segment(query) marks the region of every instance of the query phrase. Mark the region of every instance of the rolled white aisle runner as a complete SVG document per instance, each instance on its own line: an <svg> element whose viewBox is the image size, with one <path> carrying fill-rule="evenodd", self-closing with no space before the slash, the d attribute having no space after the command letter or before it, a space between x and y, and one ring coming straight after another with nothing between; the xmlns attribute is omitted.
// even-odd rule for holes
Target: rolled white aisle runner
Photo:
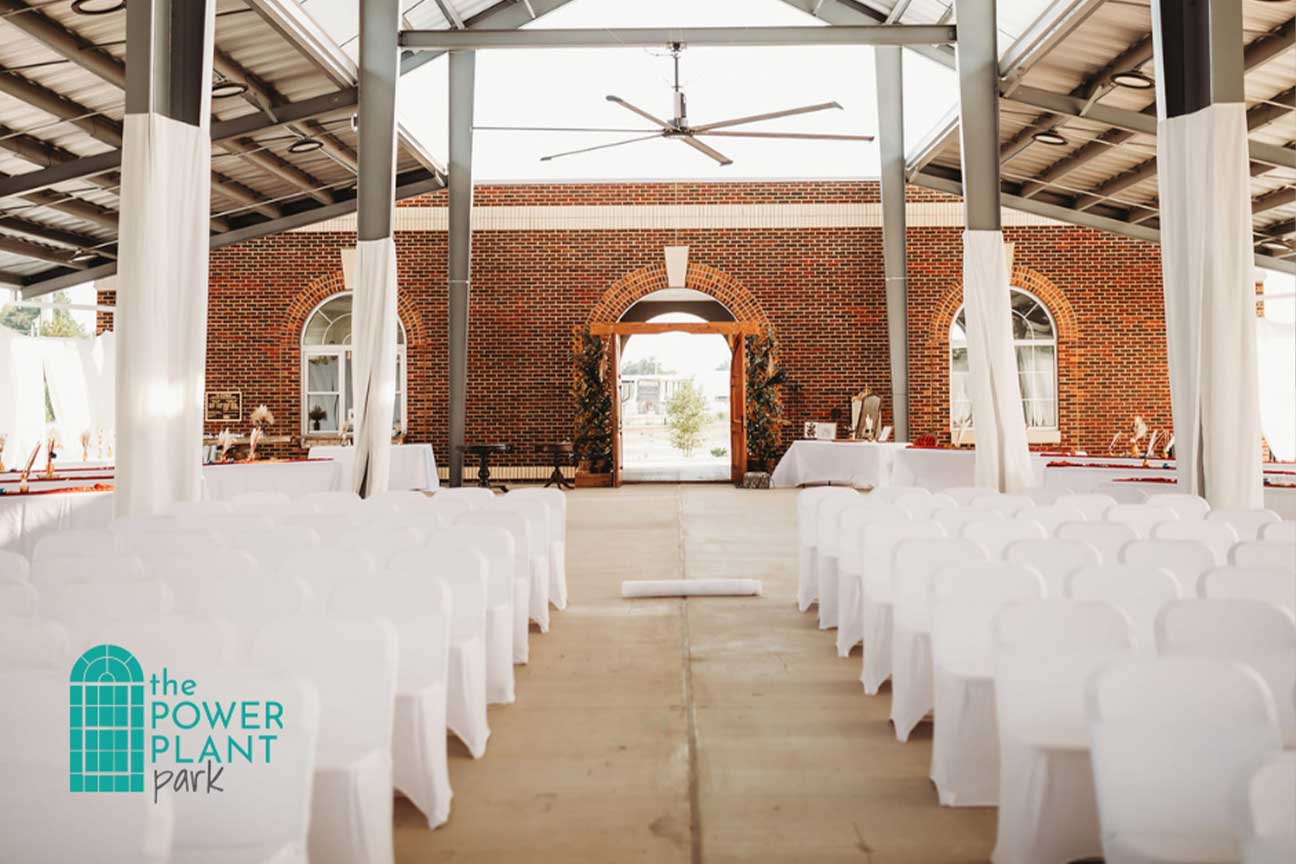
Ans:
<svg viewBox="0 0 1296 864"><path fill-rule="evenodd" d="M727 596L759 596L762 592L761 580L747 579L703 579L699 580L629 580L621 582L623 598L652 597Z"/></svg>

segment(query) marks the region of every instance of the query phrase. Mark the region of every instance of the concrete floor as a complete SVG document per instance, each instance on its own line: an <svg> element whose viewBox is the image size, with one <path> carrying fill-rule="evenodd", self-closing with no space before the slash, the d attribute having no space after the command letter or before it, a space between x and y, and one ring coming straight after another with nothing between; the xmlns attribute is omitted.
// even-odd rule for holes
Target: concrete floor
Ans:
<svg viewBox="0 0 1296 864"><path fill-rule="evenodd" d="M568 579L572 604L554 617L550 634L532 634L530 666L518 668L518 703L490 709L492 735L486 757L474 762L452 739L451 778L455 795L450 823L432 832L409 802L397 800L396 855L398 862L794 862L980 862L988 860L994 837L994 810L940 808L928 779L931 727L923 727L907 745L896 742L888 717L889 696L865 697L859 684L860 658L836 659L831 634L817 631L814 616L795 611L795 491L749 491L723 486L660 485L569 492ZM759 598L621 600L618 587L622 578L673 578L760 577L767 593Z"/></svg>

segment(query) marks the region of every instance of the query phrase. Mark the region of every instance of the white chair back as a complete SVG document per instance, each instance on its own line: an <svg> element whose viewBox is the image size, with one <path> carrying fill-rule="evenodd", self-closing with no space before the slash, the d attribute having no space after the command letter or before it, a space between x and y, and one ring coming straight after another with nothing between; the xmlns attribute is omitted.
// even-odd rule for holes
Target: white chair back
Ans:
<svg viewBox="0 0 1296 864"><path fill-rule="evenodd" d="M990 558L985 548L973 540L945 537L904 538L895 544L891 562L893 615L895 630L922 633L930 631L930 601L935 573L947 565L986 561Z"/></svg>
<svg viewBox="0 0 1296 864"><path fill-rule="evenodd" d="M976 508L969 506L958 506L960 507L939 509L932 513L930 518L942 526L949 536L959 536L964 525L973 522L982 522L994 519L1007 520L1007 517L997 511L984 508Z"/></svg>
<svg viewBox="0 0 1296 864"><path fill-rule="evenodd" d="M47 556L39 560L32 573L32 583L40 590L63 584L95 582L109 584L123 582L139 581L149 577L143 561L137 555L116 553L93 558L51 558Z"/></svg>
<svg viewBox="0 0 1296 864"><path fill-rule="evenodd" d="M488 605L488 587L487 562L483 555L472 549L438 549L430 569L416 575L439 581L449 587L452 597L453 619L453 632L458 636L485 638L486 612Z"/></svg>
<svg viewBox="0 0 1296 864"><path fill-rule="evenodd" d="M1031 499L1036 506L1052 506L1060 496L1067 494L1071 494L1070 490L1062 489L1038 487L1033 487L1021 491L1019 494L1023 495Z"/></svg>
<svg viewBox="0 0 1296 864"><path fill-rule="evenodd" d="M1281 521L1267 523L1261 526L1259 538L1264 541L1296 543L1296 521L1290 520L1281 520Z"/></svg>
<svg viewBox="0 0 1296 864"><path fill-rule="evenodd" d="M1117 505L1117 501L1109 495L1093 493L1072 493L1059 496L1055 501L1056 505L1081 512L1087 521L1098 521L1102 520L1107 510Z"/></svg>
<svg viewBox="0 0 1296 864"><path fill-rule="evenodd" d="M225 619L236 628L238 644L248 645L259 631L271 621L283 617L305 614L309 609L310 591L302 580L286 576L268 577L258 566L241 572L229 572L219 578L186 585L189 597L184 607L176 610L192 614L207 615Z"/></svg>
<svg viewBox="0 0 1296 864"><path fill-rule="evenodd" d="M380 518L384 516L402 514L409 512L427 501L427 496L421 492L413 490L390 490L369 497L363 500L361 509L367 516Z"/></svg>
<svg viewBox="0 0 1296 864"><path fill-rule="evenodd" d="M209 516L230 513L228 501L207 499L202 499L195 501L179 502L171 508L169 515L178 518L201 518Z"/></svg>
<svg viewBox="0 0 1296 864"><path fill-rule="evenodd" d="M29 617L35 615L37 602L37 591L32 585L26 582L0 582L0 616L9 617Z"/></svg>
<svg viewBox="0 0 1296 864"><path fill-rule="evenodd" d="M868 493L861 502L853 504L839 514L838 568L840 573L860 574L863 570L862 548L864 527L869 524L884 522L909 521L909 517L897 507L868 502L873 493Z"/></svg>
<svg viewBox="0 0 1296 864"><path fill-rule="evenodd" d="M1296 820L1291 817L1296 811L1296 752L1286 751L1268 757L1243 777L1234 794L1234 834L1238 837L1244 864L1279 864L1291 860L1296 850Z"/></svg>
<svg viewBox="0 0 1296 864"><path fill-rule="evenodd" d="M993 640L992 623L999 610L1011 602L1041 600L1045 590L1043 579L1037 571L1022 565L998 561L972 561L942 566L933 576L931 621L933 666L966 677L990 678L993 674Z"/></svg>
<svg viewBox="0 0 1296 864"><path fill-rule="evenodd" d="M147 564L159 558L186 556L198 558L229 546L227 539L213 530L182 529L178 528L168 531L138 530L131 526L119 533L126 551L139 557Z"/></svg>
<svg viewBox="0 0 1296 864"><path fill-rule="evenodd" d="M530 564L525 552L531 545L530 525L522 514L489 509L472 511L457 518L450 531L473 528L498 528L508 532L513 541L513 556L514 578L530 584Z"/></svg>
<svg viewBox="0 0 1296 864"><path fill-rule="evenodd" d="M969 506L973 500L988 493L987 488L978 486L953 486L941 490L941 494L953 499L957 502L959 506Z"/></svg>
<svg viewBox="0 0 1296 864"><path fill-rule="evenodd" d="M525 516L529 526L529 539L528 556L543 555L547 556L547 552L550 533L549 522L549 510L542 501L523 497L510 499L510 495L496 496L495 502L488 512L515 512Z"/></svg>
<svg viewBox="0 0 1296 864"><path fill-rule="evenodd" d="M492 506L497 496L492 490L479 487L464 486L462 487L451 487L439 489L432 497L444 501L455 501L465 503L470 510L486 509Z"/></svg>
<svg viewBox="0 0 1296 864"><path fill-rule="evenodd" d="M1292 698L1296 693L1296 620L1286 611L1261 601L1244 599L1192 599L1172 602L1161 611L1156 623L1157 650L1163 656L1176 656L1239 661L1258 672L1268 685L1274 697L1281 732L1287 747L1296 747L1296 706Z"/></svg>
<svg viewBox="0 0 1296 864"><path fill-rule="evenodd" d="M26 558L16 553L5 550L0 550L0 583L15 582L28 582L30 578L30 567Z"/></svg>
<svg viewBox="0 0 1296 864"><path fill-rule="evenodd" d="M1211 509L1208 502L1200 496L1182 493L1162 493L1149 495L1145 503L1151 506L1162 507L1175 511L1179 519L1188 520L1202 520Z"/></svg>
<svg viewBox="0 0 1296 864"><path fill-rule="evenodd" d="M866 524L863 529L861 541L861 553L863 585L866 596L872 603L887 603L891 601L893 552L896 544L907 538L944 538L948 536L944 528L934 521L893 520Z"/></svg>
<svg viewBox="0 0 1296 864"><path fill-rule="evenodd" d="M924 520L929 519L936 510L957 508L959 503L951 497L942 493L930 493L924 494L910 493L897 498L894 503L899 510L916 520Z"/></svg>
<svg viewBox="0 0 1296 864"><path fill-rule="evenodd" d="M1101 556L1096 548L1084 541L1051 539L1028 539L1014 542L1005 548L1003 557L1007 561L1031 567L1038 571L1045 580L1046 597L1063 597L1066 578L1083 567L1101 564Z"/></svg>
<svg viewBox="0 0 1296 864"><path fill-rule="evenodd" d="M931 492L923 487L913 486L876 486L865 496L866 500L879 505L894 503L902 497L909 495L927 495Z"/></svg>
<svg viewBox="0 0 1296 864"><path fill-rule="evenodd" d="M1236 566L1271 567L1290 570L1296 575L1296 542L1291 543L1265 540L1239 542L1230 550L1229 563Z"/></svg>
<svg viewBox="0 0 1296 864"><path fill-rule="evenodd" d="M1237 533L1239 541L1257 540L1261 529L1264 525L1281 521L1281 517L1276 512L1266 509L1247 510L1233 509L1213 509L1206 515L1206 521L1220 521L1231 525Z"/></svg>
<svg viewBox="0 0 1296 864"><path fill-rule="evenodd" d="M797 519L798 541L801 546L815 546L818 535L818 506L827 498L841 495L858 496L858 492L851 488L838 486L824 486L803 489L798 492L797 501Z"/></svg>
<svg viewBox="0 0 1296 864"><path fill-rule="evenodd" d="M1216 563L1222 565L1227 563L1229 550L1238 542L1237 532L1230 523L1223 521L1181 519L1159 523L1153 527L1152 538L1168 540L1192 540L1206 545L1211 551Z"/></svg>
<svg viewBox="0 0 1296 864"><path fill-rule="evenodd" d="M142 581L113 584L103 583L81 583L61 585L40 593L38 609L42 617L56 620L67 628L73 645L81 644L85 635L105 620L114 618L158 616L173 611L173 597L168 587L160 578Z"/></svg>
<svg viewBox="0 0 1296 864"><path fill-rule="evenodd" d="M304 528L312 531L319 535L321 542L327 543L331 540L359 527L364 527L366 523L358 508L350 511L311 513L291 513L274 517L274 524L278 527L295 529Z"/></svg>
<svg viewBox="0 0 1296 864"><path fill-rule="evenodd" d="M1285 610L1290 614L1296 613L1296 576L1283 569L1227 566L1209 570L1200 577L1196 594L1207 599L1243 598L1262 601Z"/></svg>
<svg viewBox="0 0 1296 864"><path fill-rule="evenodd" d="M1277 752L1281 746L1272 698L1259 674L1237 663L1178 658L1117 661L1090 679L1086 699L1094 777L1104 853L1108 861L1143 860L1178 860L1186 847L1203 860L1237 861L1238 853L1229 822L1229 794L1241 769Z"/></svg>
<svg viewBox="0 0 1296 864"><path fill-rule="evenodd" d="M567 503L566 494L556 488L527 487L515 489L507 494L519 498L536 498L544 502L549 511L550 538L551 542L564 542L566 534L566 523Z"/></svg>
<svg viewBox="0 0 1296 864"><path fill-rule="evenodd" d="M1046 536L1045 528L1035 522L1020 518L994 518L966 522L961 529L960 536L976 542L985 548L991 559L1003 559L1006 548L1013 543L1023 540L1044 540Z"/></svg>
<svg viewBox="0 0 1296 864"><path fill-rule="evenodd" d="M429 536L423 549L404 554L409 555L417 554L436 558L444 550L467 550L479 554L486 562L488 582L488 605L495 606L513 601L516 570L516 544L511 533L504 528L465 524ZM397 558L388 565L391 570L407 569Z"/></svg>
<svg viewBox="0 0 1296 864"><path fill-rule="evenodd" d="M190 515L181 514L176 517L182 530L212 532L219 536L223 541L227 541L237 535L248 532L259 532L273 529L275 523L269 514L241 513L234 513L227 510L218 512Z"/></svg>
<svg viewBox="0 0 1296 864"><path fill-rule="evenodd" d="M340 584L353 580L363 581L371 578L377 573L377 566L372 556L359 549L322 546L301 551L287 559L279 567L275 575L302 580L311 591L310 608L317 612L328 608L332 594Z"/></svg>
<svg viewBox="0 0 1296 864"><path fill-rule="evenodd" d="M1058 526L1056 535L1059 539L1070 540L1078 540L1089 544L1097 549L1104 563L1115 563L1119 561L1120 550L1125 544L1138 539L1136 532L1130 526L1120 523L1101 521L1085 521L1087 522L1065 523Z"/></svg>
<svg viewBox="0 0 1296 864"><path fill-rule="evenodd" d="M1198 582L1203 574L1215 566L1214 554L1205 544L1190 540L1140 539L1127 544L1121 551L1120 563L1149 568L1158 568L1168 570L1179 583L1182 597L1191 597L1196 594Z"/></svg>
<svg viewBox="0 0 1296 864"><path fill-rule="evenodd" d="M1006 516L1014 516L1024 509L1037 507L1034 500L1026 495L994 492L974 497L969 505L974 508L994 510Z"/></svg>
<svg viewBox="0 0 1296 864"><path fill-rule="evenodd" d="M66 673L71 665L71 649L68 631L60 624L54 620L31 617L0 616L0 671L11 671L21 669L45 669Z"/></svg>
<svg viewBox="0 0 1296 864"><path fill-rule="evenodd" d="M1068 522L1081 522L1086 521L1083 513L1078 510L1057 505L1039 505L1023 508L1015 513L1015 518L1034 522L1042 526L1046 532L1047 536L1054 536L1059 525Z"/></svg>
<svg viewBox="0 0 1296 864"><path fill-rule="evenodd" d="M841 514L847 509L856 506L862 501L867 500L867 496L860 495L854 498L834 497L823 501L818 509L818 529L816 543L820 556L835 557L839 555L840 525Z"/></svg>
<svg viewBox="0 0 1296 864"><path fill-rule="evenodd" d="M381 570L390 558L403 550L419 546L422 540L422 535L408 524L395 523L385 527L380 524L355 528L335 537L326 538L330 546L359 550L371 556Z"/></svg>
<svg viewBox="0 0 1296 864"><path fill-rule="evenodd" d="M339 583L330 601L330 613L337 616L387 620L392 624L397 636L399 655L397 686L398 692L415 692L431 684L447 685L453 611L451 588L444 581L430 578L425 574L390 569L367 579L351 578Z"/></svg>
<svg viewBox="0 0 1296 864"><path fill-rule="evenodd" d="M167 584L173 596L175 611L191 614L211 614L203 606L206 591L209 586L229 577L246 579L257 570L256 561L249 554L228 549L222 549L197 558L174 556L160 557L150 562L150 574Z"/></svg>
<svg viewBox="0 0 1296 864"><path fill-rule="evenodd" d="M229 512L239 514L256 514L273 516L294 511L298 508L292 498L285 493L274 491L254 491L237 494L229 500Z"/></svg>
<svg viewBox="0 0 1296 864"><path fill-rule="evenodd" d="M1140 654L1151 655L1155 650L1155 622L1162 609L1182 596L1179 583L1169 571L1164 569L1122 564L1104 564L1079 569L1068 578L1065 587L1065 595L1076 600L1107 603L1123 611L1133 623L1136 646Z"/></svg>
<svg viewBox="0 0 1296 864"><path fill-rule="evenodd" d="M1159 523L1178 519L1178 514L1170 508L1152 506L1145 504L1120 504L1108 509L1104 515L1104 521L1125 524L1132 528L1139 538L1150 538L1154 526Z"/></svg>
<svg viewBox="0 0 1296 864"><path fill-rule="evenodd" d="M331 490L308 493L297 498L295 502L294 510L298 513L333 514L354 514L360 509L363 499L353 491L345 490Z"/></svg>
<svg viewBox="0 0 1296 864"><path fill-rule="evenodd" d="M44 560L69 557L90 558L119 554L123 549L120 539L113 533L105 529L65 529L48 534L37 541L31 561L33 570L37 570Z"/></svg>
<svg viewBox="0 0 1296 864"><path fill-rule="evenodd" d="M251 555L265 573L273 574L287 561L304 550L314 548L320 545L320 535L312 529L301 527L286 527L281 526L262 531L251 531L232 535L229 539L231 548Z"/></svg>
<svg viewBox="0 0 1296 864"><path fill-rule="evenodd" d="M146 670L159 671L164 667L187 670L214 668L234 663L239 656L240 646L237 629L227 620L210 615L175 612L154 616L119 616L89 625L73 644L73 652L78 655L94 645L115 644L128 648Z"/></svg>

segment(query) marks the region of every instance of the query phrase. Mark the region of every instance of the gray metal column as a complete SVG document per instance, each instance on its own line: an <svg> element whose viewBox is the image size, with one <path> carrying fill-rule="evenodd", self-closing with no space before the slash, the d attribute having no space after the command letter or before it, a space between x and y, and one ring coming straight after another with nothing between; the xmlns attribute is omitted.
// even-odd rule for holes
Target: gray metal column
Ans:
<svg viewBox="0 0 1296 864"><path fill-rule="evenodd" d="M966 228L973 230L1001 230L1000 201L999 128L999 88L996 22L996 0L956 0L955 6L958 24L956 59L959 80L962 177Z"/></svg>
<svg viewBox="0 0 1296 864"><path fill-rule="evenodd" d="M400 16L400 0L362 0L360 20L360 65L358 107L358 131L357 234L360 241L383 239L391 236L395 193L395 100L399 69L399 52L397 46Z"/></svg>
<svg viewBox="0 0 1296 864"><path fill-rule="evenodd" d="M909 423L907 320L906 204L905 151L903 122L902 49L897 46L879 46L874 49L876 67L883 223L883 246L894 437L895 441L908 441Z"/></svg>
<svg viewBox="0 0 1296 864"><path fill-rule="evenodd" d="M471 219L473 195L472 154L474 111L475 51L451 51L449 58L449 109L448 226L449 410L448 414L450 486L462 485L465 434L470 281L471 267Z"/></svg>
<svg viewBox="0 0 1296 864"><path fill-rule="evenodd" d="M209 0L188 3L183 0L143 0L127 10L127 46L129 61L126 70L125 112L129 114L155 113L194 126L201 125L203 107L203 86L210 73L205 62L205 25Z"/></svg>

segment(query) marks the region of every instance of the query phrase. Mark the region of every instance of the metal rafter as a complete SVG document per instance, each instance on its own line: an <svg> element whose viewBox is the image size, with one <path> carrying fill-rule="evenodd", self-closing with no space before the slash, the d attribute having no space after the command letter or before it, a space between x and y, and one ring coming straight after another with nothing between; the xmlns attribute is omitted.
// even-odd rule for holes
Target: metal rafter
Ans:
<svg viewBox="0 0 1296 864"><path fill-rule="evenodd" d="M525 0L525 2L500 2L464 20L464 29L484 28L501 29L520 27L567 4L570 0ZM405 75L444 54L444 51L403 51L401 57L401 74Z"/></svg>
<svg viewBox="0 0 1296 864"><path fill-rule="evenodd" d="M954 43L955 28L943 25L883 25L874 24L825 27L686 27L596 28L421 30L405 30L399 35L402 47L423 50L500 50L546 48L615 48L663 46L676 43L694 46L728 46L765 47L815 45L929 45Z"/></svg>

